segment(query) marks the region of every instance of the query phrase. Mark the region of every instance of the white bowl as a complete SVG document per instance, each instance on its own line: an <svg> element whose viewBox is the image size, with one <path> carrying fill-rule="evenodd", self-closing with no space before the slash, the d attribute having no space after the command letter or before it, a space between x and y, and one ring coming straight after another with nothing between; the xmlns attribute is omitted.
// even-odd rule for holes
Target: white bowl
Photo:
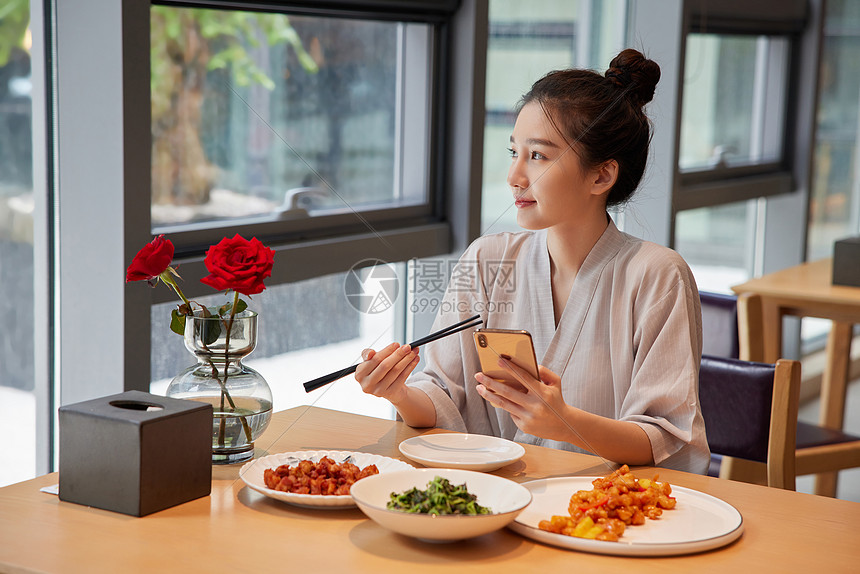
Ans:
<svg viewBox="0 0 860 574"><path fill-rule="evenodd" d="M395 532L427 541L440 542L449 542L482 535L503 528L513 521L532 500L531 492L521 485L505 478L468 470L430 468L396 471L367 477L355 483L351 488L351 494L359 508L370 518L382 526ZM436 476L440 476L457 485L465 483L468 491L477 496L478 504L490 508L493 513L484 515L441 515L415 514L386 508L392 493L401 493L415 487L423 490Z"/></svg>

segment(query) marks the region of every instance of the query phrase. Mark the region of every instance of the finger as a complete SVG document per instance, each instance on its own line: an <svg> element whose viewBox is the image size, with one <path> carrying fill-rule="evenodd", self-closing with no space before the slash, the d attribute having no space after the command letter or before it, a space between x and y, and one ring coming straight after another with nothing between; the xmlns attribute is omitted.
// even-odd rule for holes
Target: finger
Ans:
<svg viewBox="0 0 860 574"><path fill-rule="evenodd" d="M394 342L390 344L379 351L378 352L371 349L367 349L362 352L363 358L367 352L367 358L357 366L356 373L360 376L368 376L375 370L384 359L388 357L400 347L399 343Z"/></svg>
<svg viewBox="0 0 860 574"><path fill-rule="evenodd" d="M512 361L502 358L498 360L499 367L500 366L512 374L513 380L517 381L529 389L533 388L535 379L530 373Z"/></svg>
<svg viewBox="0 0 860 574"><path fill-rule="evenodd" d="M539 373L541 381L547 385L552 386L560 385L560 376L551 370L547 368L540 364L539 369Z"/></svg>
<svg viewBox="0 0 860 574"><path fill-rule="evenodd" d="M476 380L493 394L498 395L507 400L514 403L519 404L525 395L525 392L512 386L513 383L506 381L492 378L481 372L475 374Z"/></svg>
<svg viewBox="0 0 860 574"><path fill-rule="evenodd" d="M390 370L399 362L411 354L411 347L408 345L400 345L379 362L379 367L383 368L386 372Z"/></svg>
<svg viewBox="0 0 860 574"><path fill-rule="evenodd" d="M412 354L408 345L402 345L393 353L389 357L382 361L374 371L365 389L378 396L382 396L386 394L388 390L401 373L406 369L416 356Z"/></svg>
<svg viewBox="0 0 860 574"><path fill-rule="evenodd" d="M485 384L481 383L475 387L480 396L486 400L493 407L502 409L512 414L515 413L519 413L521 408L518 404L506 398L499 393L488 388Z"/></svg>
<svg viewBox="0 0 860 574"><path fill-rule="evenodd" d="M377 352L371 349L370 357L357 365L355 373L355 379L361 384L363 391L368 392L369 387L375 386L377 382L383 378L387 372L387 368L380 369L380 364L384 359L388 357L400 347L399 343L393 343Z"/></svg>
<svg viewBox="0 0 860 574"><path fill-rule="evenodd" d="M394 365L384 379L381 381L380 386L384 386L386 389L397 383L401 378L405 378L403 373L409 374L417 363L417 357L411 353L407 353L403 358Z"/></svg>
<svg viewBox="0 0 860 574"><path fill-rule="evenodd" d="M406 379L410 376L419 363L421 361L417 355L412 355L411 360L393 382L391 386L396 386L400 384L405 384Z"/></svg>
<svg viewBox="0 0 860 574"><path fill-rule="evenodd" d="M372 349L368 348L363 350L362 349L361 356L363 361L367 361L371 359L376 353L376 351Z"/></svg>

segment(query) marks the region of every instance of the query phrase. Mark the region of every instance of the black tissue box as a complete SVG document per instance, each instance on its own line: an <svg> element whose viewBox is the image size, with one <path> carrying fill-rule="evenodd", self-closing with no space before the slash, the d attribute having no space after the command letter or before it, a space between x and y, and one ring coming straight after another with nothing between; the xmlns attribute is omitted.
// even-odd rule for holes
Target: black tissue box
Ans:
<svg viewBox="0 0 860 574"><path fill-rule="evenodd" d="M142 516L210 494L212 475L212 439L213 411L211 405L199 402L162 397L139 391L130 391L123 393L59 407L59 499L135 516Z"/></svg>
<svg viewBox="0 0 860 574"><path fill-rule="evenodd" d="M840 285L860 287L860 236L843 239L835 242L833 262L832 283L835 285Z"/></svg>

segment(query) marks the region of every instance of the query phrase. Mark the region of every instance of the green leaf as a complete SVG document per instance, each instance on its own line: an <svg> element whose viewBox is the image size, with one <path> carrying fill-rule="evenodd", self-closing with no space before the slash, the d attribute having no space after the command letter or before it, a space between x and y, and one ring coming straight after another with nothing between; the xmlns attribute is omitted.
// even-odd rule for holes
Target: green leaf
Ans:
<svg viewBox="0 0 860 574"><path fill-rule="evenodd" d="M225 318L229 317L233 311L232 310L233 303L231 301L224 304L218 308L218 313L220 317ZM243 299L239 299L236 307L235 314L238 314L247 309L248 305Z"/></svg>
<svg viewBox="0 0 860 574"><path fill-rule="evenodd" d="M171 313L170 329L174 332L182 336L184 336L186 316L179 313L177 309L173 309Z"/></svg>
<svg viewBox="0 0 860 574"><path fill-rule="evenodd" d="M201 339L205 345L211 345L217 341L221 333L221 328L220 321L204 321L202 325Z"/></svg>
<svg viewBox="0 0 860 574"><path fill-rule="evenodd" d="M238 301L236 308L236 312L237 314L242 312L247 309L248 305L247 302L240 298Z"/></svg>

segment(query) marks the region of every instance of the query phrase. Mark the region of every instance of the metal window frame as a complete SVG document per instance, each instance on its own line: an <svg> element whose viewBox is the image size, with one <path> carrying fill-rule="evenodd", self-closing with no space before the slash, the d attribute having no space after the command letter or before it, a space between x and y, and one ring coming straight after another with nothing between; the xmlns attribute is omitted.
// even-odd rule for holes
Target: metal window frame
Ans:
<svg viewBox="0 0 860 574"><path fill-rule="evenodd" d="M291 258L293 249L305 250L311 244L319 250L319 259L326 262L315 275L321 274L324 267L327 272L346 271L356 260L366 257L364 237L369 233L376 237L382 247L373 251L381 260L400 261L451 250L452 245L443 245L452 234L441 199L445 189L437 173L445 173L445 148L428 143L448 141L444 102L444 80L450 73L454 63L446 56L453 11L460 4L451 0L391 2L296 2L216 0L183 2L157 0L157 4L232 9L277 11L292 14L327 15L421 22L432 27L429 51L418 54L429 68L422 82L408 81L399 96L397 132L404 135L414 128L427 135L417 138L398 138L402 147L396 151L404 163L396 185L419 185L425 190L426 200L421 204L367 208L346 206L342 209L306 218L281 221L274 218L252 218L189 225L159 226L152 232L169 234L177 248L176 262L201 274L200 257L208 247L224 237L238 233L257 237L273 248ZM402 80L414 72L415 55L410 61L401 63ZM296 280L297 274L292 273L271 279L273 283ZM416 46L423 38L416 39L407 33L404 41ZM386 236L393 233L399 237L397 242L387 241ZM420 31L412 30L411 35L421 35ZM141 204L141 217L147 217Z"/></svg>
<svg viewBox="0 0 860 574"><path fill-rule="evenodd" d="M780 157L773 161L747 165L683 170L676 163L677 185L673 200L673 214L682 211L789 193L796 187L791 167L792 133L790 118L795 114L797 103L791 88L796 81L793 64L794 48L798 40L795 36L779 35L787 40L785 50L771 49L766 57L774 64L766 69L779 69L782 73L768 74L756 89L756 96L761 100L754 102L755 111L761 115L753 118L753 123L758 124L759 118L765 124L761 138L768 139L779 138ZM741 26L733 29L724 24L718 31L707 29L708 33L735 35L774 36L763 31ZM700 26L693 26L694 16L688 10L684 36L685 44L690 34L706 32ZM769 95L776 92L783 94L782 105L769 109L764 104ZM683 110L684 86L681 82L679 105Z"/></svg>

